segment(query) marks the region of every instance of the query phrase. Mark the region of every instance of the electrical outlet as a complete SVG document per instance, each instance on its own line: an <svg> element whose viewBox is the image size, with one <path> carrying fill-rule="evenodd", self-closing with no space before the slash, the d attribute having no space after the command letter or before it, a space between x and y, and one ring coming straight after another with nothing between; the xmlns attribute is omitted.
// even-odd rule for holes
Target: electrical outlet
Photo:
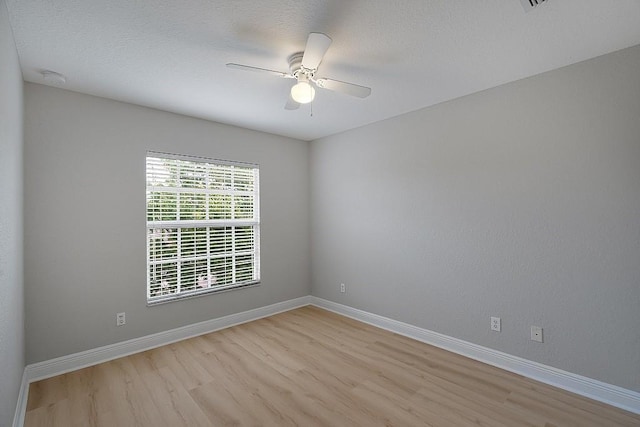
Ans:
<svg viewBox="0 0 640 427"><path fill-rule="evenodd" d="M126 324L126 320L125 313L123 312L121 313L117 313L116 318L116 325L118 326L122 326Z"/></svg>
<svg viewBox="0 0 640 427"><path fill-rule="evenodd" d="M491 330L494 331L500 332L501 330L501 319L498 317L491 317Z"/></svg>
<svg viewBox="0 0 640 427"><path fill-rule="evenodd" d="M543 341L543 329L540 327L535 326L531 326L531 340L534 341L542 343Z"/></svg>
<svg viewBox="0 0 640 427"><path fill-rule="evenodd" d="M344 283L341 283L340 286L340 291L341 293L345 293L346 291L346 287Z"/></svg>

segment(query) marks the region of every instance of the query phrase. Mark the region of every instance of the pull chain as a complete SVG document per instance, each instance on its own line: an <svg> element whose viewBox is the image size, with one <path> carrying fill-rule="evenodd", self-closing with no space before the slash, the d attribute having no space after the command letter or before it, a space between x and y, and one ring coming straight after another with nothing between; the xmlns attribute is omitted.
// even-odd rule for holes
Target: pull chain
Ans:
<svg viewBox="0 0 640 427"><path fill-rule="evenodd" d="M315 92L310 83L309 86L309 93L311 101L310 104L310 117L313 117L313 101L315 93L313 92Z"/></svg>

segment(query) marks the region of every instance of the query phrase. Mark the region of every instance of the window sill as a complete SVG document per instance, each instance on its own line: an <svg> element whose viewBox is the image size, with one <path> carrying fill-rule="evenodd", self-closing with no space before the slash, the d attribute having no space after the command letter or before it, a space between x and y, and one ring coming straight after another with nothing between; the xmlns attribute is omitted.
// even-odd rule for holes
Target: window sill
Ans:
<svg viewBox="0 0 640 427"><path fill-rule="evenodd" d="M205 289L174 296L173 295L151 300L147 300L147 306L149 307L194 298L231 291L255 287L260 286L260 281L237 285L233 285L212 289Z"/></svg>

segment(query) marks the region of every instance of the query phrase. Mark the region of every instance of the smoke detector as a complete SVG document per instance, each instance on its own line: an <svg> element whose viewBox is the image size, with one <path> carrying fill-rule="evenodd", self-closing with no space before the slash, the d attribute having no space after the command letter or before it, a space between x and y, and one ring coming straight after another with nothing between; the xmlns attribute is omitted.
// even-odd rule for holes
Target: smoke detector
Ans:
<svg viewBox="0 0 640 427"><path fill-rule="evenodd" d="M548 0L520 0L521 3L526 13L532 10L539 5L544 3Z"/></svg>

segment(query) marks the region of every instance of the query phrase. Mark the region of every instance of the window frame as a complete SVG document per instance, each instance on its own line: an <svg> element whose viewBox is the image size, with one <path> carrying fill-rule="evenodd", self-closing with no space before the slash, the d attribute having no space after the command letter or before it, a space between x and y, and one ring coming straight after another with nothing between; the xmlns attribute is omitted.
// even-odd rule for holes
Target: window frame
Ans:
<svg viewBox="0 0 640 427"><path fill-rule="evenodd" d="M149 306L260 285L260 200L259 165L251 163L222 160L209 158L152 151L147 151L145 158L145 179L146 197L145 201L146 243L146 299ZM197 164L206 165L206 184L204 189L192 187L180 182L181 170L177 173L175 186L150 186L150 159L180 163L185 161L195 170ZM152 279L152 266L175 264L175 292L152 296ZM150 212L150 201L153 196L160 194L176 194L174 211L175 219L167 220L149 220ZM181 207L181 195L204 195L205 200L206 218L196 220L179 218ZM154 232L168 233L174 230L177 237L175 245L175 257L157 258L156 248L153 259L151 249ZM231 282L218 285L211 284L213 269L212 260L231 258ZM199 242L198 230L205 230L206 236L203 240L206 244L206 255L182 256L188 246L183 246L180 236L192 229L194 249ZM229 218L211 219L210 197L222 195L228 196L230 201ZM235 202L239 197L253 196L251 208L252 218L234 218L238 212ZM222 174L230 172L231 183L229 188L211 188L208 181L213 174L212 170ZM251 280L237 281L238 264L243 267L240 273L246 275L246 260L244 267L238 257L247 257L251 260ZM181 273L185 263L193 263L193 283L180 283ZM253 175L252 191L243 190L241 184L236 185L235 177ZM196 265L202 260L206 261L206 287L199 289L200 279ZM213 231L217 237L222 236L224 249L219 253L215 253L209 249L214 238ZM250 249L237 249L243 245L241 230L249 230L249 226L251 231L245 234L252 244ZM228 275L225 262L224 278ZM181 287L190 288L182 292ZM236 172L236 168L244 170ZM247 168L252 174L246 173ZM216 279L213 274L214 284Z"/></svg>

